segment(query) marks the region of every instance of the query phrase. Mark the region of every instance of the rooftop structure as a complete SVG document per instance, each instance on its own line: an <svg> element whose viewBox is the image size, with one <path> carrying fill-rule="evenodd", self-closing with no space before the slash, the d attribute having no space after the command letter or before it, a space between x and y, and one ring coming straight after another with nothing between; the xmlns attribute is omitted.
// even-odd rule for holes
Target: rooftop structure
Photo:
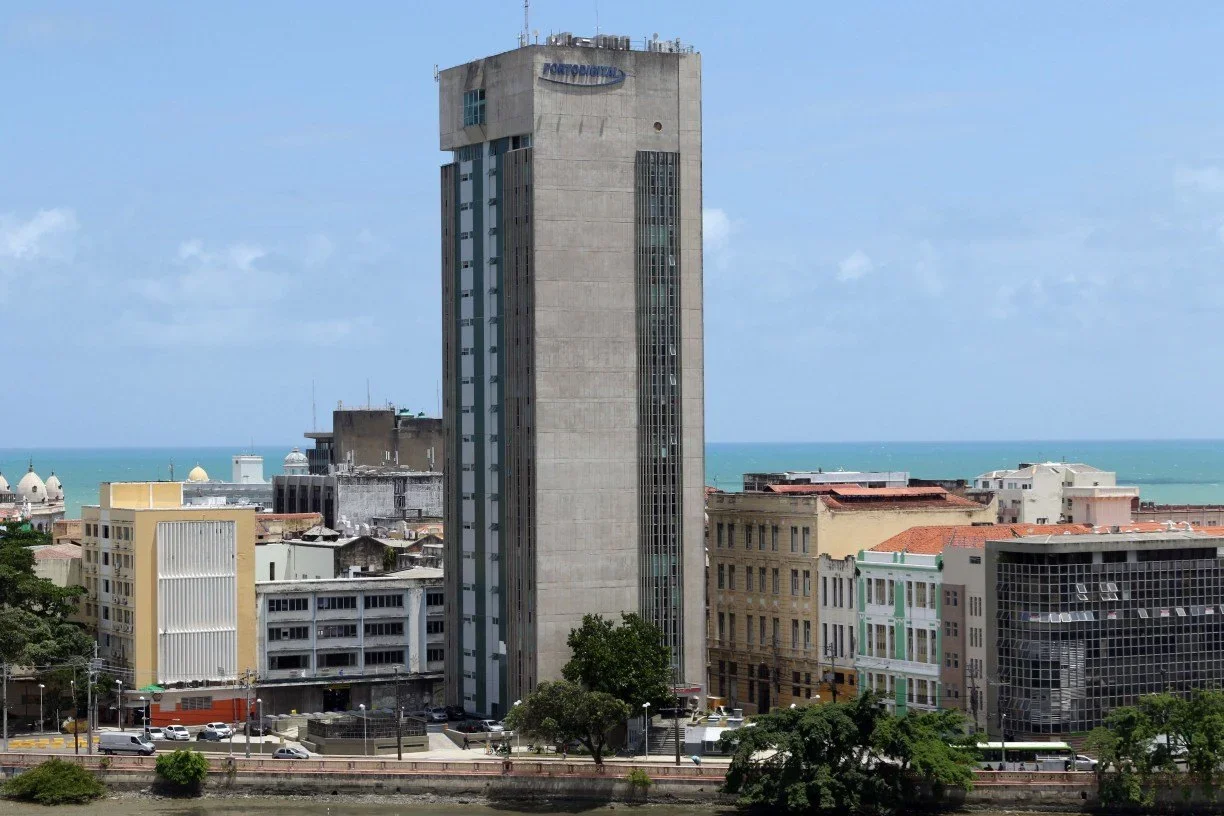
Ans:
<svg viewBox="0 0 1224 816"><path fill-rule="evenodd" d="M853 485L876 488L889 487L901 488L908 486L909 474L902 471L872 472L836 470L828 471L818 470L816 471L795 471L760 473L746 473L743 477L743 490L748 491L762 491L773 485Z"/></svg>
<svg viewBox="0 0 1224 816"><path fill-rule="evenodd" d="M306 452L310 475L326 475L359 467L388 467L405 470L432 471L441 469L443 457L442 420L410 412L391 405L382 408L364 407L345 407L341 403L332 416L332 431L309 431L304 435L314 442L314 448ZM293 475L298 475L296 466Z"/></svg>
<svg viewBox="0 0 1224 816"><path fill-rule="evenodd" d="M996 497L998 502L998 522L1003 523L1084 523L1100 525L1124 524L1131 521L1131 501L1140 495L1137 487L1117 486L1115 473L1081 463L1045 462L1041 463L1022 463L1015 469L988 471L972 480L971 497L974 492Z"/></svg>
<svg viewBox="0 0 1224 816"><path fill-rule="evenodd" d="M58 478L53 471L45 482L34 469L34 464L31 460L27 471L13 488L1 473L0 476L0 520L27 520L37 531L50 532L55 522L62 520L65 516L64 491Z"/></svg>

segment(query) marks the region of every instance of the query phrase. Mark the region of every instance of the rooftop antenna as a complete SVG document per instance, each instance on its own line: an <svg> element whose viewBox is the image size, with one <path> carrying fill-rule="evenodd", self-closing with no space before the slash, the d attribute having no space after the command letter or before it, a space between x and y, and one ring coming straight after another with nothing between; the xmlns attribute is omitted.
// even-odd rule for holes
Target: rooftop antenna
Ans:
<svg viewBox="0 0 1224 816"><path fill-rule="evenodd" d="M312 378L312 431L317 431L317 414L316 405L315 382Z"/></svg>
<svg viewBox="0 0 1224 816"><path fill-rule="evenodd" d="M599 5L598 0L595 0L594 4L595 6L595 20L596 24L595 28L595 32L597 36L600 34L599 9Z"/></svg>
<svg viewBox="0 0 1224 816"><path fill-rule="evenodd" d="M526 46L530 43L529 36L530 32L529 21L529 0L524 0L523 5L523 27L520 36L520 46Z"/></svg>

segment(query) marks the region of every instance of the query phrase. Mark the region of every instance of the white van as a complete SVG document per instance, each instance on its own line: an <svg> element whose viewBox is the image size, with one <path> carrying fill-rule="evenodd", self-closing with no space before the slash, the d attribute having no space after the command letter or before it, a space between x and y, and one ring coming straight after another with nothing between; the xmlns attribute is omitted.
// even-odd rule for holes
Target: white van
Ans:
<svg viewBox="0 0 1224 816"><path fill-rule="evenodd" d="M130 753L148 756L153 755L156 751L154 744L142 732L102 732L100 736L99 749L102 754L111 755L119 753Z"/></svg>

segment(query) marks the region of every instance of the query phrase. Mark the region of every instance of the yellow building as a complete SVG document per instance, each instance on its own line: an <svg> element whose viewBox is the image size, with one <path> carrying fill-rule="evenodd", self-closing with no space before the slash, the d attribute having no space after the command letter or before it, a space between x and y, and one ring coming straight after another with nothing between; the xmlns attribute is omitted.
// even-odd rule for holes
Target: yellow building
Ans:
<svg viewBox="0 0 1224 816"><path fill-rule="evenodd" d="M993 523L997 511L993 503L984 505L937 488L866 488L849 485L773 485L763 492L709 494L707 503L710 693L728 705L754 714L779 706L831 700L834 684L840 697L856 694L853 671L854 630L843 623L854 606L853 575L845 575L846 559L914 526ZM829 634L821 626L821 607L828 609Z"/></svg>
<svg viewBox="0 0 1224 816"><path fill-rule="evenodd" d="M230 684L256 668L256 621L254 583L255 509L227 507L184 507L181 482L102 483L98 505L82 507L83 579L88 593L83 606L87 621L97 626L100 657L108 663L125 666L131 671L125 686L136 689L182 683Z"/></svg>

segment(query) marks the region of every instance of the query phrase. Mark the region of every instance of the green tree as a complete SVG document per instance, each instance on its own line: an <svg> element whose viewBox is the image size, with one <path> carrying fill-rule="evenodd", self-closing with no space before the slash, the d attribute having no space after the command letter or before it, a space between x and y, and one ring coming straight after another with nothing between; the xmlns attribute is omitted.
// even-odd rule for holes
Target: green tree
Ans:
<svg viewBox="0 0 1224 816"><path fill-rule="evenodd" d="M100 798L106 791L105 785L93 776L91 772L75 764L57 759L51 759L5 782L0 788L0 793L7 798L33 802L44 805L75 804L84 804Z"/></svg>
<svg viewBox="0 0 1224 816"><path fill-rule="evenodd" d="M155 768L156 775L175 792L196 794L209 773L209 761L202 753L188 750L177 750L167 754L162 754L157 757Z"/></svg>
<svg viewBox="0 0 1224 816"><path fill-rule="evenodd" d="M966 789L972 785L974 753L963 731L963 721L956 712L914 713L896 719L879 704L879 696L869 693L848 702L777 710L753 719L754 725L723 734L723 746L734 751L723 790L738 796L740 804L749 810L809 814L887 812L911 801L921 782L926 784L936 798L952 787Z"/></svg>
<svg viewBox="0 0 1224 816"><path fill-rule="evenodd" d="M613 621L594 614L585 615L579 628L572 630L567 641L573 655L562 671L563 678L591 690L604 692L626 703L636 712L646 702L657 708L674 702L671 652L665 644L659 628L635 613L622 614L621 626L616 626Z"/></svg>
<svg viewBox="0 0 1224 816"><path fill-rule="evenodd" d="M49 536L10 524L0 525L0 661L11 665L64 667L85 662L93 653L94 639L83 627L71 620L85 591L82 587L60 587L34 574L34 557L29 545L49 542ZM56 683L56 694L62 693L60 686L69 686L70 672L62 684Z"/></svg>
<svg viewBox="0 0 1224 816"><path fill-rule="evenodd" d="M627 704L607 693L588 690L577 684L565 680L540 683L520 704L513 707L506 719L506 726L511 730L525 733L541 740L555 744L563 744L575 739L589 750L596 764L601 765L609 733L629 717L630 709Z"/></svg>

